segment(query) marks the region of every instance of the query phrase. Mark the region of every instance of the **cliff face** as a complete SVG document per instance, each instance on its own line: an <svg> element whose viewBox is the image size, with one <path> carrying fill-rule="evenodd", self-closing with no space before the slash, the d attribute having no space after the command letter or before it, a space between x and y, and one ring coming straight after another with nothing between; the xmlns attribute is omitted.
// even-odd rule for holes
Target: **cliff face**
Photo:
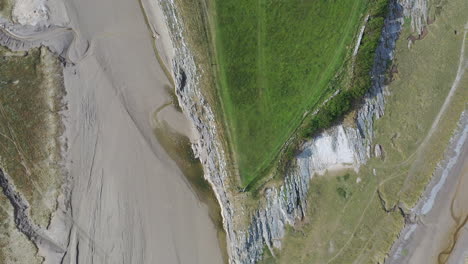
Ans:
<svg viewBox="0 0 468 264"><path fill-rule="evenodd" d="M177 15L174 2L159 1L166 13L167 21L171 28L173 44L177 50L174 60L174 73L177 85L176 90L183 111L191 119L199 134L199 139L193 146L204 167L205 177L214 189L221 207L224 227L227 234L227 245L230 263L255 263L262 258L264 247L281 249L281 241L285 233L285 225L292 225L306 215L307 197L310 179L316 173L321 174L330 169L351 168L357 170L372 155L373 121L384 115L386 88L384 83L386 70L393 57L393 53L403 21L403 15L413 16L415 30L420 30L425 17L425 0L392 0L376 55L372 73L372 87L365 96L362 106L358 109L355 125L351 126L339 125L332 128L306 143L285 176L284 183L279 187L268 188L265 192L264 199L253 213L245 212L245 206L234 190L234 184L228 176L224 152L218 137L216 124L212 110L203 97L198 86L198 75L200 71L197 67L184 38L184 28ZM247 217L247 226L239 223L239 218Z"/></svg>
<svg viewBox="0 0 468 264"><path fill-rule="evenodd" d="M160 0L159 3L164 13L171 35L171 40L175 50L173 61L173 68L172 72L176 83L176 93L180 106L198 133L198 139L192 146L195 155L199 158L204 170L204 177L210 184L213 189L220 206L224 229L227 235L228 253L230 257L230 262L237 263L232 260L232 250L236 250L237 243L233 242L237 237L234 231L232 220L234 217L234 209L231 203L233 197L229 190L230 184L226 167L225 153L221 145L217 130L217 126L213 112L201 92L199 87L200 71L196 66L193 55L191 54L184 37L184 28L177 12L174 0L167 1Z"/></svg>

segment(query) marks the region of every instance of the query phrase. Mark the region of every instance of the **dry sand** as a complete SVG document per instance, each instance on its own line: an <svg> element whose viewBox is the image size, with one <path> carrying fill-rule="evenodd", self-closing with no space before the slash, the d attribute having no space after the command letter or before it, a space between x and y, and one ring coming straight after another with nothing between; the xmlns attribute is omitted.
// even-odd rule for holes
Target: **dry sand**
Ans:
<svg viewBox="0 0 468 264"><path fill-rule="evenodd" d="M156 38L164 61L169 64L172 53L162 14L157 4L142 3L152 20L151 24L158 36L148 30L139 1L115 0L65 0L66 11L70 20L69 26L76 32L76 38L69 53L71 60L77 63L73 66L66 66L64 75L67 94L66 99L69 109L66 113L66 135L68 139L67 159L72 180L72 194L71 199L73 223L65 263L201 263L206 264L222 262L215 226L209 218L207 208L197 200L180 171L155 138L150 120L154 111L171 100L164 87L170 84L155 55L152 43ZM172 127L188 128L187 121L179 117L174 119L166 118Z"/></svg>

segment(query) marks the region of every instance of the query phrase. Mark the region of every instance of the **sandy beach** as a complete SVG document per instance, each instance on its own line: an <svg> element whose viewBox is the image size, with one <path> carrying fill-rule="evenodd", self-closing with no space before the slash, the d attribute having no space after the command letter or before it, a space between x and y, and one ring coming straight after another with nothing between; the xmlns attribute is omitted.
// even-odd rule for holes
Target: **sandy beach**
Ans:
<svg viewBox="0 0 468 264"><path fill-rule="evenodd" d="M209 217L207 208L197 200L180 171L155 138L151 121L154 111L171 100L166 88L170 83L154 52L153 41L157 39L157 46L167 64L171 59L170 39L157 3L117 0L94 1L90 0L65 0L65 8L70 20L68 26L76 32L76 38L68 53L69 58L77 64L66 66L64 74L68 106L65 123L68 142L67 162L72 181L71 214L73 220L65 263L223 263L215 228ZM174 119L167 118L168 123L175 128L191 126L181 117ZM150 13L151 26L156 35L148 27L142 10Z"/></svg>

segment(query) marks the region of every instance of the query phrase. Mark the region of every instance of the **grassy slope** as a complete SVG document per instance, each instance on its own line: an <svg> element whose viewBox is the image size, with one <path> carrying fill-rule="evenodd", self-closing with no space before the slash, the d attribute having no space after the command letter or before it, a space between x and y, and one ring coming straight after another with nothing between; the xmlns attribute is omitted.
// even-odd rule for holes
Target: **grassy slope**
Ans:
<svg viewBox="0 0 468 264"><path fill-rule="evenodd" d="M217 0L216 5L216 37L218 61L220 65L220 88L223 108L230 134L230 138L241 177L244 184L248 183L260 174L268 167L282 146L302 120L304 113L314 107L331 93L328 84L341 66L348 50L352 49L352 41L365 6L365 0L353 1L340 0L334 1L306 1L298 0L286 1L264 0L253 1L245 0Z"/></svg>
<svg viewBox="0 0 468 264"><path fill-rule="evenodd" d="M437 162L442 158L446 145L455 126L461 111L465 109L468 96L468 76L465 76L447 112L442 118L439 128L424 147L420 145L426 135L450 88L456 74L462 34L455 35L454 30L461 32L466 21L466 8L463 4L463 0L455 0L442 5L441 12L433 25L429 26L429 34L424 40L416 42L412 49L408 51L406 38L410 33L406 27L398 44L396 62L399 71L390 87L391 94L388 98L386 114L382 119L376 121L376 137L374 142L382 145L385 152L385 160L373 159L356 174L351 174L349 178L326 176L312 179L309 201L309 217L303 224L289 231L282 251L276 254L277 258L267 257L263 263L376 263L382 260L403 225L404 220L398 210L388 213L383 210L377 191L381 192L387 209L392 209L398 201L410 206L414 205L430 178ZM362 180L359 184L355 183L358 176ZM371 171L376 168L376 177Z"/></svg>
<svg viewBox="0 0 468 264"><path fill-rule="evenodd" d="M58 112L61 108L62 84L61 75L56 72L59 71L59 61L46 48L38 49L33 49L26 53L14 53L0 46L0 167L11 176L17 189L25 196L31 206L31 215L36 224L43 226L48 226L50 215L54 209L54 205L46 203L53 201L58 193L53 193L61 183L61 171L58 161L60 155L58 137L61 129ZM7 250L29 247L33 249L22 252L23 256L20 262L28 262L27 258L36 258L28 254L34 253L34 248L23 235L17 231L12 219L6 215L12 214L12 210L6 197L1 194L0 226L2 226L0 234L0 246L4 259L11 254ZM11 240L16 240L15 244L4 245L3 243ZM10 239L1 239L4 236L10 236ZM19 252L12 252L17 256Z"/></svg>

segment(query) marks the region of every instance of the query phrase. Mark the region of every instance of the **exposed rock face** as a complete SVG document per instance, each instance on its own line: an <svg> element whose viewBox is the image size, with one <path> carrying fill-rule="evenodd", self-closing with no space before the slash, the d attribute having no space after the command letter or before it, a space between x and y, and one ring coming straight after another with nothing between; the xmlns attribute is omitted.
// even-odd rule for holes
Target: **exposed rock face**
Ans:
<svg viewBox="0 0 468 264"><path fill-rule="evenodd" d="M400 5L403 7L404 16L411 18L411 24L413 31L417 32L418 34L422 34L425 25L428 19L427 14L428 11L427 0L399 0Z"/></svg>
<svg viewBox="0 0 468 264"><path fill-rule="evenodd" d="M382 147L380 144L376 144L374 148L374 153L375 157L380 158L381 158L383 152Z"/></svg>
<svg viewBox="0 0 468 264"><path fill-rule="evenodd" d="M313 140L306 143L303 147L303 151L299 154L297 158L299 166L301 166L306 169L309 175L313 175L316 173L322 175L328 170L351 168L358 170L361 163L365 162L367 158L366 149L362 149L360 144L356 145L356 142L360 142L361 136L357 129L346 127L339 125L321 134Z"/></svg>
<svg viewBox="0 0 468 264"><path fill-rule="evenodd" d="M285 176L284 183L279 188L270 188L265 191L265 199L256 211L243 217L250 217L247 229L236 220L245 212L241 199L236 199L235 186L226 170L225 155L217 134L217 127L212 110L203 97L198 86L198 75L201 70L197 68L193 57L185 42L183 25L178 17L174 1L160 1L171 29L173 44L177 49L174 61L174 70L177 87L176 91L183 111L191 119L199 134L199 140L192 146L204 166L205 178L211 183L220 204L224 227L227 234L227 246L230 263L255 263L262 258L264 247L272 248L281 248L281 240L284 236L286 224L292 225L305 216L310 178L316 173L323 173L327 170L345 167L357 169L368 160L372 152L371 143L373 136L373 120L379 118L384 114L385 94L385 74L391 60L403 21L404 13L418 18L420 22L415 22L415 28L420 28L424 20L425 0L402 0L401 3L392 0L376 55L372 73L372 87L365 97L362 107L358 110L355 127L335 126L304 145L301 152Z"/></svg>

